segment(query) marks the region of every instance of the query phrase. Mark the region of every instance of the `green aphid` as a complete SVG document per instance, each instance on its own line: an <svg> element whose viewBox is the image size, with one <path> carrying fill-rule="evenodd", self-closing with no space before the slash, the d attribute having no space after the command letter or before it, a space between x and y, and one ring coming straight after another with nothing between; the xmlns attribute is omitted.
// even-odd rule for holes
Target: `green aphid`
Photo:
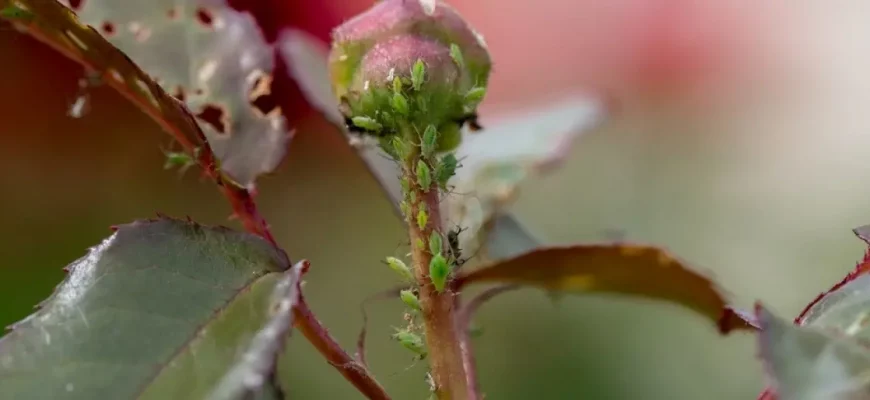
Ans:
<svg viewBox="0 0 870 400"><path fill-rule="evenodd" d="M436 148L438 139L438 133L437 129L433 124L428 125L423 134L421 144L421 150L424 157L429 158L434 152Z"/></svg>
<svg viewBox="0 0 870 400"><path fill-rule="evenodd" d="M401 201L399 204L400 211L401 211L403 216L407 218L410 214L410 207L406 201Z"/></svg>
<svg viewBox="0 0 870 400"><path fill-rule="evenodd" d="M446 190L447 183L451 177L455 174L456 169L458 166L458 161L453 153L448 153L442 157L437 165L437 168L435 174L440 188Z"/></svg>
<svg viewBox="0 0 870 400"><path fill-rule="evenodd" d="M419 229L422 230L427 226L428 222L428 214L425 208L421 207L418 212L417 217L417 224Z"/></svg>
<svg viewBox="0 0 870 400"><path fill-rule="evenodd" d="M394 93L399 94L401 94L403 88L403 84L401 78L397 77L393 79L393 89Z"/></svg>
<svg viewBox="0 0 870 400"><path fill-rule="evenodd" d="M380 131L384 127L378 122L372 118L364 116L356 116L351 119L355 126L366 130L376 132Z"/></svg>
<svg viewBox="0 0 870 400"><path fill-rule="evenodd" d="M391 336L392 338L398 341L402 346L411 351L420 357L425 358L427 353L422 338L418 335L407 330L397 330L397 332Z"/></svg>
<svg viewBox="0 0 870 400"><path fill-rule="evenodd" d="M415 242L416 245L418 249L422 250L425 249L426 245L422 239L421 238L417 238Z"/></svg>
<svg viewBox="0 0 870 400"><path fill-rule="evenodd" d="M442 292L446 286L448 276L450 269L447 261L441 253L437 254L431 259L429 269L429 276L433 285L438 292Z"/></svg>
<svg viewBox="0 0 870 400"><path fill-rule="evenodd" d="M466 106L471 108L475 108L483 99L486 93L486 87L474 87L468 91L465 96Z"/></svg>
<svg viewBox="0 0 870 400"><path fill-rule="evenodd" d="M443 248L443 242L441 234L438 232L433 230L430 235L429 242L429 247L431 254L435 255L441 253Z"/></svg>
<svg viewBox="0 0 870 400"><path fill-rule="evenodd" d="M413 281L414 277L410 269L404 262L397 258L393 257L386 257L385 261L390 268L401 276L403 280L409 281Z"/></svg>
<svg viewBox="0 0 870 400"><path fill-rule="evenodd" d="M424 192L428 192L430 188L432 182L432 178L430 169L423 159L420 159L417 164L416 172L418 183Z"/></svg>
<svg viewBox="0 0 870 400"><path fill-rule="evenodd" d="M34 19L34 14L30 11L13 4L6 7L0 10L0 18L23 21L30 21Z"/></svg>
<svg viewBox="0 0 870 400"><path fill-rule="evenodd" d="M394 152L394 156L401 160L405 159L409 154L411 150L409 144L404 139L399 136L394 136L390 138L392 149L393 147Z"/></svg>
<svg viewBox="0 0 870 400"><path fill-rule="evenodd" d="M402 189L403 193L409 193L410 191L410 184L409 180L406 176L402 176L400 180L400 185Z"/></svg>
<svg viewBox="0 0 870 400"><path fill-rule="evenodd" d="M421 311L421 306L418 297L410 290L406 289L400 291L400 298L403 302L406 305L413 310L417 311Z"/></svg>
<svg viewBox="0 0 870 400"><path fill-rule="evenodd" d="M457 44L453 43L450 46L450 56L460 69L464 69L464 58L460 48Z"/></svg>
<svg viewBox="0 0 870 400"><path fill-rule="evenodd" d="M165 152L166 160L164 164L164 169L170 169L174 167L185 167L194 164L195 162L191 156L184 152Z"/></svg>
<svg viewBox="0 0 870 400"><path fill-rule="evenodd" d="M393 107L400 115L405 116L409 115L409 105L407 100L403 94L397 92L393 94L391 103Z"/></svg>
<svg viewBox="0 0 870 400"><path fill-rule="evenodd" d="M428 97L424 96L418 96L417 99L417 106L418 112L422 115L424 115L428 113Z"/></svg>
<svg viewBox="0 0 870 400"><path fill-rule="evenodd" d="M419 58L412 67L411 72L411 78L412 86L415 91L419 91L420 90L425 79L425 63Z"/></svg>
<svg viewBox="0 0 870 400"><path fill-rule="evenodd" d="M181 175L192 166L196 164L195 156L198 158L199 148L194 149L194 155L192 156L184 152L163 151L166 158L164 165L164 169L167 170L176 167L180 167L179 172Z"/></svg>

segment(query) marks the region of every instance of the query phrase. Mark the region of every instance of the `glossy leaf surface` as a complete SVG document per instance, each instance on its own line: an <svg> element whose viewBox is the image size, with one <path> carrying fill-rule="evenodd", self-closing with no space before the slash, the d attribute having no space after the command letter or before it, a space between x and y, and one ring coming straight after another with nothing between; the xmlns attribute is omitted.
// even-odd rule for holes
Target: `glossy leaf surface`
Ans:
<svg viewBox="0 0 870 400"><path fill-rule="evenodd" d="M120 398L202 398L208 395L239 359L259 330L266 326L277 288L285 284L288 262L284 254L259 237L222 228L211 228L171 218L136 222L118 227L116 232L68 267L68 276L35 314L14 325L11 332L0 341L0 398L31 399L63 398L68 399Z"/></svg>

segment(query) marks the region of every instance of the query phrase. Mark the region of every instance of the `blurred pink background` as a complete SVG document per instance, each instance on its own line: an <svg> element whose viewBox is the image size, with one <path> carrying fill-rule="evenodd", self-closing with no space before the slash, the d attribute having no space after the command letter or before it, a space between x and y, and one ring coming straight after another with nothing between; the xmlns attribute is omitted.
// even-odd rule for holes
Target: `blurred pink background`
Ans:
<svg viewBox="0 0 870 400"><path fill-rule="evenodd" d="M606 96L618 111L605 126L582 137L565 165L552 175L527 182L514 211L532 230L553 243L602 240L601 231L623 230L629 240L662 245L712 275L745 308L758 299L785 317L793 316L818 293L843 277L865 249L848 230L870 222L870 111L870 1L834 0L824 2L649 0L450 0L485 37L496 64L481 118L485 127L487 116L580 92ZM225 223L229 210L212 186L190 173L182 180L160 168L168 138L136 110L105 88L95 89L92 112L77 121L62 116L75 97L80 68L12 31L0 34L0 52L4 57L0 86L6 94L0 108L0 207L6 211L6 231L0 235L0 287L2 323L21 318L63 277L59 269L107 234L109 225L163 212L211 223ZM751 398L763 385L752 336L721 337L693 316L658 304L572 296L555 307L538 291L505 296L480 314L489 335L480 346L483 384L495 398L530 398L545 386L559 393L598 393L600 398L722 399ZM343 343L353 343L359 324L356 308L363 297L386 287L392 276L377 261L401 244L403 232L374 184L339 134L307 106L289 79L283 78L284 108L298 132L284 166L260 184L260 204L278 239L294 258L311 258L310 303ZM270 37L283 25L299 26L326 41L331 27L370 6L371 0L237 1L255 9ZM335 376L302 341L292 341L290 351L299 351L302 368L292 371L311 398L349 398L349 387L329 384ZM399 316L399 306L373 312L371 352L379 354L374 369L387 376L407 367L407 355L386 337ZM396 398L423 398L421 372L413 378L388 379L387 386L399 390Z"/></svg>

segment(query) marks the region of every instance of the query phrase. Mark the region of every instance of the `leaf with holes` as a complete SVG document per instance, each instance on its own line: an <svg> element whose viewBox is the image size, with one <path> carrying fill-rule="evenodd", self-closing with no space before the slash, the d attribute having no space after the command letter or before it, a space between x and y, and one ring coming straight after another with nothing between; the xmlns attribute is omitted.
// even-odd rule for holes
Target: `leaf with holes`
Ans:
<svg viewBox="0 0 870 400"><path fill-rule="evenodd" d="M205 138L197 123L185 108L169 95L122 52L104 39L92 28L79 22L75 14L56 1L32 0L0 0L0 29L10 24L19 31L31 35L67 57L85 66L86 74L80 83L86 88L90 85L106 83L136 105L176 138L188 150L204 146ZM206 165L214 163L211 152L200 153L200 163Z"/></svg>
<svg viewBox="0 0 870 400"><path fill-rule="evenodd" d="M814 326L802 327L781 319L759 306L756 311L761 327L759 338L760 355L764 362L766 371L770 378L771 390L763 394L763 398L777 398L781 400L840 399L866 399L870 384L870 352L866 344Z"/></svg>
<svg viewBox="0 0 870 400"><path fill-rule="evenodd" d="M471 284L512 284L537 287L558 292L589 293L617 293L667 301L689 308L715 322L722 333L737 329L751 329L751 327L729 308L724 297L709 279L691 270L682 262L659 248L635 245L578 245L566 247L543 248L485 266L456 278L455 285L459 289Z"/></svg>
<svg viewBox="0 0 870 400"><path fill-rule="evenodd" d="M280 342L287 323L286 319L276 328L270 320L270 310L284 310L295 294L289 290L299 275L293 270L287 273L288 261L284 253L260 238L224 228L208 228L193 223L163 218L122 225L109 237L67 268L69 274L35 314L11 327L12 331L0 340L0 399L123 399L203 398L213 393L219 381L231 379L234 364L245 361L243 353L255 349L264 336ZM249 389L257 390L263 379L248 379Z"/></svg>
<svg viewBox="0 0 870 400"><path fill-rule="evenodd" d="M252 15L232 9L224 0L163 0L157 1L89 0L76 7L79 19L95 27L109 41L127 54L162 86L194 111L202 126L214 153L221 163L221 169L240 185L250 189L258 175L273 171L283 159L290 136L285 126L285 121L271 93L272 74L274 66L273 48L265 40Z"/></svg>
<svg viewBox="0 0 870 400"><path fill-rule="evenodd" d="M55 1L31 0L0 0L0 22L0 29L10 24L19 31L30 35L85 67L85 77L80 80L80 85L85 92L93 85L106 84L119 92L154 120L181 145L185 153L195 158L205 173L215 181L231 202L236 215L249 231L256 232L271 240L271 236L264 221L257 212L250 192L233 181L220 167L203 131L184 105L171 96L146 73L141 70L130 58L107 41L92 27L82 24L71 10ZM87 105L87 96L80 96L71 109L71 115L79 115Z"/></svg>
<svg viewBox="0 0 870 400"><path fill-rule="evenodd" d="M538 242L513 215L506 215L501 223L496 222L515 197L518 186L527 176L544 171L563 160L575 138L597 126L603 120L606 113L605 104L597 99L580 96L569 98L528 110L519 110L516 116L494 116L482 133L466 134L457 152L461 165L450 183L455 196L450 196L442 203L446 220L465 228L460 235L460 247L466 256L476 254L482 243L486 243L487 258L500 259L514 255L518 252L507 242L520 242L527 248ZM344 129L345 123L331 88L327 65L328 48L313 37L297 30L285 30L279 38L279 49L291 73L312 105L318 108L330 122ZM379 152L376 146L359 145L357 150L396 207L401 199L401 188L397 178L400 174L399 167Z"/></svg>

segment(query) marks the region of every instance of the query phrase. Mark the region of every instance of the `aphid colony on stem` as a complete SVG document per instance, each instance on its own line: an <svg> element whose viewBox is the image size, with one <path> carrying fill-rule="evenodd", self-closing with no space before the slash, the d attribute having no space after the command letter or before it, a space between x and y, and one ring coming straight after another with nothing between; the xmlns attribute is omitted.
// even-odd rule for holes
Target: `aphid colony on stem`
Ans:
<svg viewBox="0 0 870 400"><path fill-rule="evenodd" d="M349 131L375 139L383 151L400 165L402 199L399 206L408 229L410 248L410 267L398 258L388 257L387 264L412 286L399 296L409 309L408 327L397 331L393 338L420 358L426 356L429 362L434 394L440 398L462 398L468 391L454 320L456 293L452 278L455 267L461 264L456 234L445 231L440 213L441 195L460 164L453 153L462 140L461 128L467 123L472 130L480 129L476 115L478 105L484 98L491 65L489 54L482 40L452 8L439 1L385 0L335 29L329 63L333 92ZM414 317L420 315L422 326L415 324Z"/></svg>

